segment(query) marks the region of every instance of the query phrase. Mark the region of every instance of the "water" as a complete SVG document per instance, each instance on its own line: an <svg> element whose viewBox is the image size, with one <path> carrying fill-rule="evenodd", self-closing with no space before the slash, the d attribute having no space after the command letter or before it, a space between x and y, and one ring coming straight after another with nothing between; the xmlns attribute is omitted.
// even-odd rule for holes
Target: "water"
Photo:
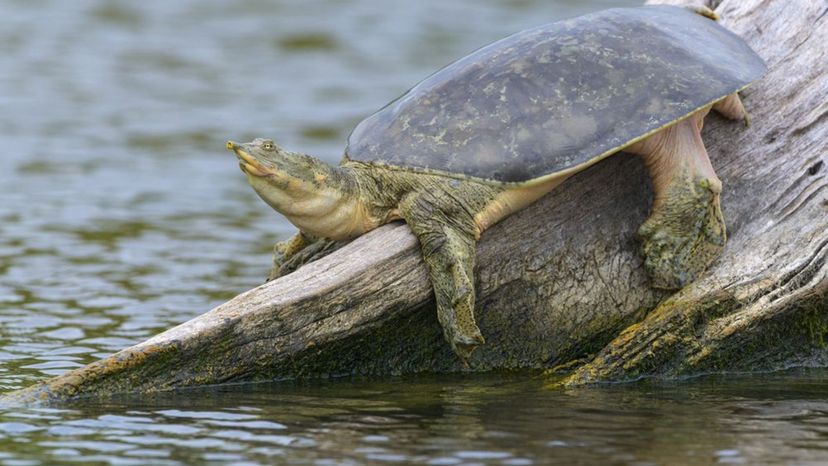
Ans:
<svg viewBox="0 0 828 466"><path fill-rule="evenodd" d="M195 316L261 282L268 268L270 245L294 230L257 199L239 172L234 157L223 149L224 141L271 137L286 147L338 162L348 132L357 122L439 67L508 33L549 21L613 5L634 5L638 1L488 0L424 0L208 1L0 0L0 134L3 145L0 173L0 392L7 392L86 364ZM430 461L434 464L672 464L814 462L826 456L824 372L806 372L777 377L758 377L654 386L628 386L565 393L546 390L528 374L403 379L225 387L152 397L102 400L52 409L0 410L0 465L76 463L85 464L268 464L272 463L345 464Z"/></svg>
<svg viewBox="0 0 828 466"><path fill-rule="evenodd" d="M322 384L263 384L183 391L154 398L124 398L73 404L56 409L28 409L0 414L0 464L93 464L134 465L225 464L244 465L293 463L315 465L351 464L510 465L650 465L775 464L824 465L828 454L828 407L825 371L800 371L783 374L705 379L672 383L625 385L567 392L544 390L541 382L524 374L508 375L423 377L367 381L333 381Z"/></svg>

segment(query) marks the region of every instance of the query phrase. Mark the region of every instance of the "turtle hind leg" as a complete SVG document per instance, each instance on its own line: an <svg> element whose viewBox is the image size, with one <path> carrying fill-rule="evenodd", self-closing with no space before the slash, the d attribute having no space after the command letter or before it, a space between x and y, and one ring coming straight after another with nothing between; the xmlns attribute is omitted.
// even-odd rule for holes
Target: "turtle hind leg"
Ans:
<svg viewBox="0 0 828 466"><path fill-rule="evenodd" d="M707 6L703 5L691 5L682 7L699 15L703 16L714 21L718 21L720 18L717 13Z"/></svg>
<svg viewBox="0 0 828 466"><path fill-rule="evenodd" d="M742 103L738 93L733 93L713 105L712 109L726 118L733 120L742 120L746 126L750 126L750 118Z"/></svg>
<svg viewBox="0 0 828 466"><path fill-rule="evenodd" d="M644 265L654 287L666 289L680 289L701 274L720 254L726 241L726 230L720 206L721 183L714 171L702 141L700 133L703 119L708 110L705 109L672 126L630 146L626 151L641 154L653 180L654 198L651 214L638 230L643 242L642 250L645 260Z"/></svg>
<svg viewBox="0 0 828 466"><path fill-rule="evenodd" d="M443 330L444 337L460 360L467 366L474 350L485 342L474 316L475 294L473 276L476 243L473 220L456 211L447 212L439 207L441 201L426 194L414 194L400 203L400 213L419 241L424 261L427 265L435 296L438 319Z"/></svg>

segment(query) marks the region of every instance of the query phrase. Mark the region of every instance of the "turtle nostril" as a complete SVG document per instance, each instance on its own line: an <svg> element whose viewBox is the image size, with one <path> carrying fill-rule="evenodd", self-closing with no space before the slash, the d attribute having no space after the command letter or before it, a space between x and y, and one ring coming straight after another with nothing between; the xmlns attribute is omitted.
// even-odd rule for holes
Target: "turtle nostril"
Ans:
<svg viewBox="0 0 828 466"><path fill-rule="evenodd" d="M227 149L229 150L233 150L235 146L235 144L231 141L227 141L226 146Z"/></svg>

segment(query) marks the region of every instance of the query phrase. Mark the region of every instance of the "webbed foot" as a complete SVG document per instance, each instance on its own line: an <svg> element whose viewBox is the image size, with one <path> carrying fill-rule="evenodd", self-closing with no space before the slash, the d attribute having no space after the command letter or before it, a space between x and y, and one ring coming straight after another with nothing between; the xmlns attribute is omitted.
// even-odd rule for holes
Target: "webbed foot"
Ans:
<svg viewBox="0 0 828 466"><path fill-rule="evenodd" d="M312 262L333 252L348 243L343 241L334 241L305 234L300 231L288 240L277 243L273 249L273 257L271 269L266 280L268 282L285 275L291 273L303 265Z"/></svg>
<svg viewBox="0 0 828 466"><path fill-rule="evenodd" d="M674 289L682 288L697 277L720 255L726 240L726 229L720 206L721 182L714 172L700 134L708 109L702 109L689 117L641 141L629 146L628 150L641 155L653 179L654 197L652 213L639 229L639 235L643 241L644 266L655 288Z"/></svg>
<svg viewBox="0 0 828 466"><path fill-rule="evenodd" d="M455 286L455 294L449 306L444 303L438 303L438 319L444 327L444 334L453 349L467 368L473 352L480 346L484 344L485 340L475 321L474 314L474 287L471 280L460 265L454 265L452 269L452 276Z"/></svg>
<svg viewBox="0 0 828 466"><path fill-rule="evenodd" d="M665 189L661 203L639 229L638 233L643 241L642 252L645 258L644 265L653 287L665 289L679 289L695 279L719 256L726 242L726 229L720 206L721 184L720 180L697 177L677 180Z"/></svg>
<svg viewBox="0 0 828 466"><path fill-rule="evenodd" d="M473 275L476 241L474 233L473 219L459 210L451 211L451 206L442 206L449 214L436 207L442 198L423 195L421 197L413 196L400 204L402 216L419 240L424 261L427 265L435 296L438 319L445 339L462 362L468 368L474 350L485 342L474 316L475 298Z"/></svg>

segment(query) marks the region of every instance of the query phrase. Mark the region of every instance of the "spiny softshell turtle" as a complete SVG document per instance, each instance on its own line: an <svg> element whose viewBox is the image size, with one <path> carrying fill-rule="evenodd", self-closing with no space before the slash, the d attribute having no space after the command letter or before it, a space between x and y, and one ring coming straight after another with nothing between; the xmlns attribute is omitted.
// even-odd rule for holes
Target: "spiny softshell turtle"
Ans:
<svg viewBox="0 0 828 466"><path fill-rule="evenodd" d="M727 237L718 199L722 185L714 172L700 136L704 116L712 109L731 119L748 119L737 93L765 72L764 62L738 37L717 24L711 10L692 11L668 6L611 9L526 30L489 45L440 70L354 128L341 164L334 168L313 157L284 150L265 138L244 144L228 142L255 191L301 230L295 237L276 246L273 277L279 274L280 263L318 241L351 239L390 221L403 219L418 238L434 289L438 316L446 340L465 362L484 340L473 316L475 243L484 229L540 198L571 175L621 150L641 155L653 179L654 199L651 215L640 228L645 268L656 287L678 289L702 273L721 252Z"/></svg>

